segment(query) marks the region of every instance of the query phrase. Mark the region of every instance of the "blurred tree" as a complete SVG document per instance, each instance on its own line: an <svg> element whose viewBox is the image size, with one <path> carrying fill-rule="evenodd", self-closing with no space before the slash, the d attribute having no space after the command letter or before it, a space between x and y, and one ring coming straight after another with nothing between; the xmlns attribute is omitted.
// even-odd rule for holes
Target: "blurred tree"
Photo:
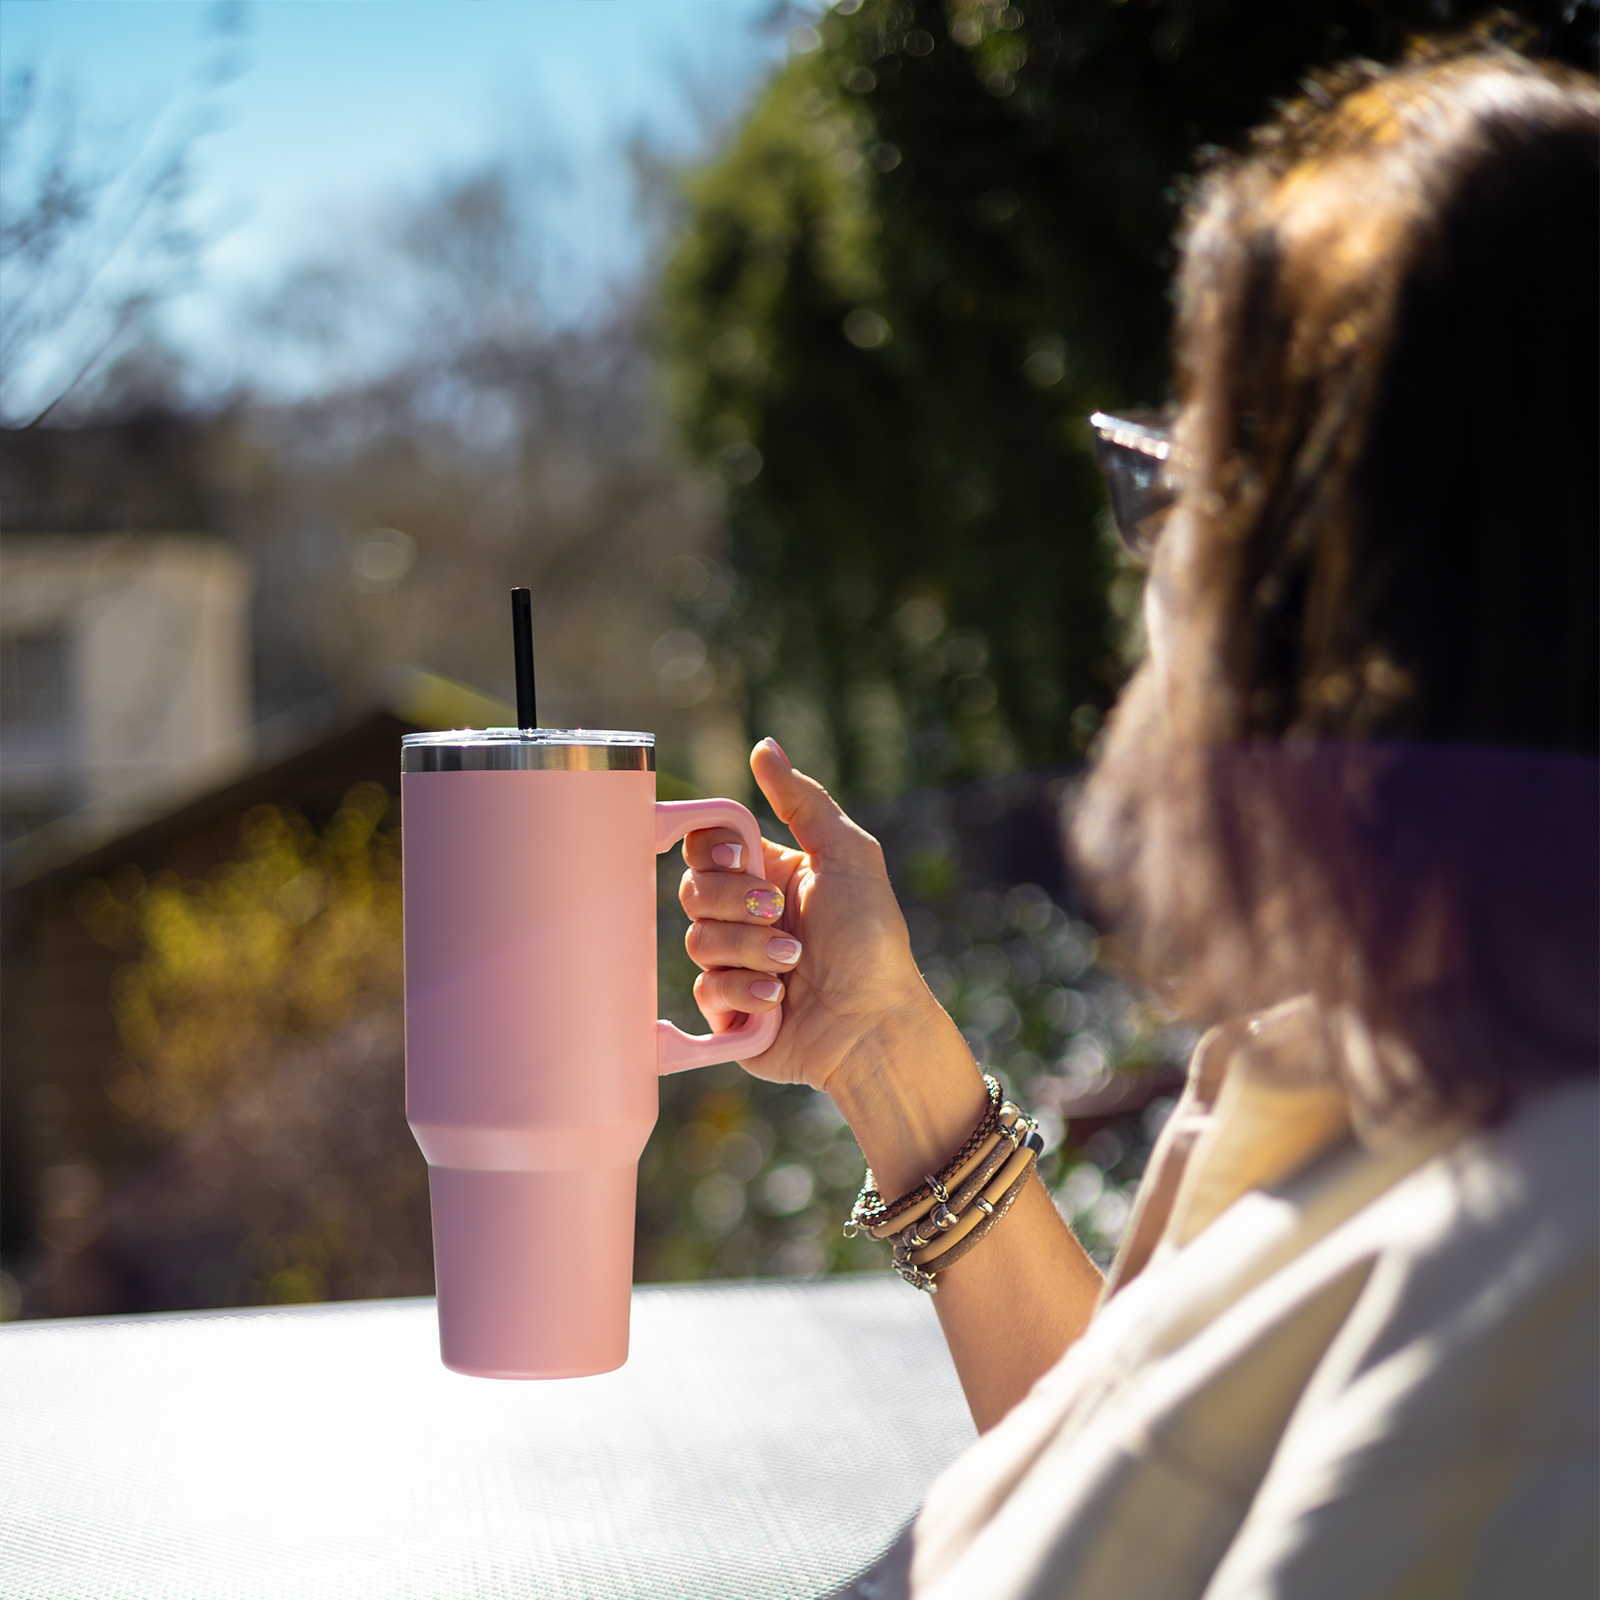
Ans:
<svg viewBox="0 0 1600 1600"><path fill-rule="evenodd" d="M543 721L656 730L663 767L708 789L748 782L737 727L699 633L673 610L682 597L713 614L733 593L716 560L717 508L665 426L636 298L581 326L551 326L541 296L541 198L510 159L446 175L374 213L284 280L244 336L256 393L235 405L214 457L230 531L258 562L259 690L272 711L415 661L509 697L511 692L505 592L514 583L532 587Z"/></svg>
<svg viewBox="0 0 1600 1600"><path fill-rule="evenodd" d="M1352 55L1392 58L1415 30L1459 27L1489 10L1468 0L1026 0L845 0L790 36L794 53L722 157L688 183L689 219L664 281L670 383L692 447L726 478L735 566L748 600L721 644L744 667L753 732L775 731L796 759L865 797L924 781L1058 762L1083 751L1125 668L1110 612L1133 613L1138 582L1115 571L1082 417L1093 408L1164 400L1171 242L1184 175L1207 145L1232 145L1314 69ZM1545 0L1522 32L1537 49L1593 65L1595 0Z"/></svg>
<svg viewBox="0 0 1600 1600"><path fill-rule="evenodd" d="M245 12L241 0L220 0L202 12L197 56L184 88L142 129L86 123L68 82L51 83L34 67L8 72L0 98L0 415L8 424L37 424L70 397L101 388L116 359L133 357L148 382L151 364L165 365L150 319L154 309L185 283L202 242L184 214L197 144L218 125L220 95L245 68Z"/></svg>

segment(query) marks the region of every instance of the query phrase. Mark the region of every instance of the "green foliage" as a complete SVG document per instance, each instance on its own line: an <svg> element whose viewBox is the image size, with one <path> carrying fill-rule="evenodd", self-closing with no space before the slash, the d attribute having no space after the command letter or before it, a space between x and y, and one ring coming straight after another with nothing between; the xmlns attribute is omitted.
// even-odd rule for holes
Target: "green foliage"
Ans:
<svg viewBox="0 0 1600 1600"><path fill-rule="evenodd" d="M690 220L663 283L670 386L692 447L727 479L733 563L748 600L719 642L746 680L752 731L775 731L794 757L855 795L1063 760L1082 752L1125 669L1114 609L1127 613L1136 583L1117 586L1083 419L1092 408L1165 399L1171 240L1183 176L1206 145L1233 145L1312 69L1355 54L1392 58L1413 31L1459 25L1487 8L1404 0L1032 0L1023 8L982 0L848 0L819 24L821 47L790 60L721 158L689 181ZM1594 6L1549 4L1541 45L1582 63L1591 60Z"/></svg>
<svg viewBox="0 0 1600 1600"><path fill-rule="evenodd" d="M359 784L321 830L272 806L257 807L241 822L241 855L202 881L185 883L168 873L147 880L133 868L110 880L90 880L78 891L77 910L94 938L113 948L128 948L134 957L117 975L112 1001L128 1065L110 1087L114 1102L129 1118L175 1134L199 1127L233 1095L260 1079L287 1042L318 1042L373 1009L399 1001L401 991L399 842L397 828L384 826L391 802L380 785Z"/></svg>
<svg viewBox="0 0 1600 1600"><path fill-rule="evenodd" d="M138 1285L138 1310L423 1294L431 1288L426 1169L404 1120L399 820L382 785L357 784L320 826L279 807L259 806L241 819L237 852L202 879L143 874L130 864L78 887L75 908L93 938L126 956L111 993L125 1056L106 1087L113 1105L160 1158L103 1204L86 1231L101 1272ZM70 1277L77 1255L56 1266Z"/></svg>

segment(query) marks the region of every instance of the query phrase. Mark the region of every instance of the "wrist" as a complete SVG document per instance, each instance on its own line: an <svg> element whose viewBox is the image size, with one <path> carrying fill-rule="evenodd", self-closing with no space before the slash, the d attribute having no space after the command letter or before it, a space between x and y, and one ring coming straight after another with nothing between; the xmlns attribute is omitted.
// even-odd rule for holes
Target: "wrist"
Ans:
<svg viewBox="0 0 1600 1600"><path fill-rule="evenodd" d="M855 1135L882 1193L890 1199L918 1185L926 1173L939 1170L985 1112L988 1099L982 1076L958 1028L925 987L918 985L920 993L909 996L903 1005L881 1013L837 1067L824 1087Z"/></svg>

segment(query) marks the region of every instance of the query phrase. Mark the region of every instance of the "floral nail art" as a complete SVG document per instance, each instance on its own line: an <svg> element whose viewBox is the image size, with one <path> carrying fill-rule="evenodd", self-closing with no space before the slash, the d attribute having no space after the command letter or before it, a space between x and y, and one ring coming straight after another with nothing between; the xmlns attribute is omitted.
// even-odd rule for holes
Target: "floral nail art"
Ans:
<svg viewBox="0 0 1600 1600"><path fill-rule="evenodd" d="M768 920L774 920L782 914L785 902L784 896L781 891L775 888L752 889L745 897L746 910L753 916Z"/></svg>

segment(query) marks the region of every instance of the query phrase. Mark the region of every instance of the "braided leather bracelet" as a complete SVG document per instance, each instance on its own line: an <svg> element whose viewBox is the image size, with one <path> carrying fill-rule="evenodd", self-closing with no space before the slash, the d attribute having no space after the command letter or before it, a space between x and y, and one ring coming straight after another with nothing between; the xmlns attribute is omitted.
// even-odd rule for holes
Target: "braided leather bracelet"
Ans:
<svg viewBox="0 0 1600 1600"><path fill-rule="evenodd" d="M859 1230L880 1238L892 1230L887 1225L898 1220L903 1225L947 1199L947 1184L963 1180L974 1156L978 1154L998 1127L1002 1105L1001 1087L994 1077L986 1074L984 1080L990 1103L983 1117L949 1163L936 1174L928 1175L922 1184L890 1203L884 1203L869 1168L844 1230L845 1237L854 1237Z"/></svg>

